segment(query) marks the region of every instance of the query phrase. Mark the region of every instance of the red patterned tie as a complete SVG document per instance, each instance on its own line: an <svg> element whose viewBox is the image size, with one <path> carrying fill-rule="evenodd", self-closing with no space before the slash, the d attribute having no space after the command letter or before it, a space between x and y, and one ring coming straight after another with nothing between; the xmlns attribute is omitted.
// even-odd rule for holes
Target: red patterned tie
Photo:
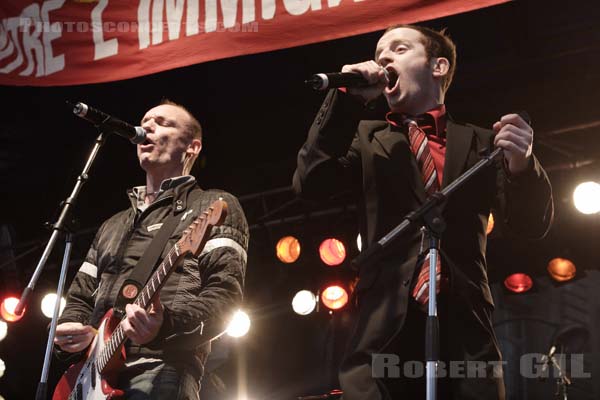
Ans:
<svg viewBox="0 0 600 400"><path fill-rule="evenodd" d="M437 173L431 153L428 144L428 140L425 132L413 121L408 119L404 121L408 126L408 134L411 148L421 172L422 178L426 193L430 195L440 190ZM429 298L429 254L427 254L422 264L421 269L412 293L413 298L421 305L426 304ZM439 293L441 280L441 265L440 258L438 256L436 266L436 293Z"/></svg>

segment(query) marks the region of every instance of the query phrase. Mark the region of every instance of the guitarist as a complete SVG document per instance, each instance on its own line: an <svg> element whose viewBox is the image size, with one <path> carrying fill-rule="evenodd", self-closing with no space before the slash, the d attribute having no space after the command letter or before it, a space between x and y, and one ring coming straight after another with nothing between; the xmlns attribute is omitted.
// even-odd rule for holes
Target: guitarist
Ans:
<svg viewBox="0 0 600 400"><path fill-rule="evenodd" d="M55 341L59 357L75 358L87 349L103 316L125 292L123 284L169 216L175 214L181 217L163 250L162 259L181 236L184 229L214 201L221 197L228 205L227 216L223 224L213 229L199 258L188 256L169 278L148 311L134 304L124 306L122 327L128 339L125 343L126 360L114 386L124 391L126 399L197 399L205 361L210 351L208 341L223 329L226 321L242 299L249 233L245 216L236 198L223 191L203 191L189 173L202 147L202 129L196 118L182 106L167 100L147 112L140 123L147 133L147 139L136 147L140 165L146 174L146 184L127 191L131 206L105 221L99 230L68 292L67 304L57 326Z"/></svg>

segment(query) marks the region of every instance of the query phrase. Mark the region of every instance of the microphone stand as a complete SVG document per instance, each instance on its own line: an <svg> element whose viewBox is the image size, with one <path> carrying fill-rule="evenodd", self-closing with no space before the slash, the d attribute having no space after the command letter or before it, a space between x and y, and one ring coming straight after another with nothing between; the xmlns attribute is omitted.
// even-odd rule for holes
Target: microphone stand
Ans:
<svg viewBox="0 0 600 400"><path fill-rule="evenodd" d="M69 262L72 242L72 237L71 228L69 224L73 208L77 200L79 194L83 186L89 178L88 174L95 159L99 151L105 140L101 132L96 140L85 164L82 172L78 177L75 185L71 194L63 203L60 214L56 223L52 225L52 234L39 261L35 270L15 309L15 314L20 315L22 314L28 302L29 297L35 286L40 275L57 241L60 234L66 234L65 247L59 280L56 295L56 300L49 332L41 378L36 391L36 400L45 400L47 397L47 382L50 363L54 344L54 340L60 305Z"/></svg>
<svg viewBox="0 0 600 400"><path fill-rule="evenodd" d="M409 213L404 217L403 221L376 243L368 248L352 261L358 268L368 263L374 263L382 258L387 248L401 235L410 230L421 226L425 226L429 240L430 257L429 270L429 288L428 315L426 323L425 355L426 361L426 400L435 400L437 391L437 367L439 360L439 322L437 315L436 270L437 260L439 256L439 240L446 227L441 211L448 196L462 186L471 178L483 169L491 165L502 150L498 147L490 154L484 157L468 170L442 190L428 197L418 209Z"/></svg>

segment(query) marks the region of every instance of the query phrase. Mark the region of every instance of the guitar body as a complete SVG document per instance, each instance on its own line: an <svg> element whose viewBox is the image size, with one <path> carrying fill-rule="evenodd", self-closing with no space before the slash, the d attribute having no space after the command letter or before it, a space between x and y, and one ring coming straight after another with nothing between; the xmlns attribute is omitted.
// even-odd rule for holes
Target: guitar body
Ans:
<svg viewBox="0 0 600 400"><path fill-rule="evenodd" d="M98 330L98 332L91 344L86 359L69 367L58 383L53 394L52 400L91 400L120 399L124 395L123 391L113 388L118 371L122 367L125 356L124 349L121 347L120 351L116 352L102 372L97 371L96 364L97 357L100 355L113 331L120 322L117 318L113 318L113 313L112 309L105 314Z"/></svg>
<svg viewBox="0 0 600 400"><path fill-rule="evenodd" d="M57 385L52 400L94 400L117 399L123 398L124 392L113 387L116 383L117 375L124 365L125 353L123 345L126 337L120 324L122 320L115 317L112 308L104 315L96 336L90 346L86 360L71 366L65 373ZM203 249L212 226L222 224L227 214L227 203L220 198L200 215L183 233L182 237L172 248L134 301L135 304L145 309L149 308L153 298L177 265L182 262L186 254L191 254L197 257Z"/></svg>

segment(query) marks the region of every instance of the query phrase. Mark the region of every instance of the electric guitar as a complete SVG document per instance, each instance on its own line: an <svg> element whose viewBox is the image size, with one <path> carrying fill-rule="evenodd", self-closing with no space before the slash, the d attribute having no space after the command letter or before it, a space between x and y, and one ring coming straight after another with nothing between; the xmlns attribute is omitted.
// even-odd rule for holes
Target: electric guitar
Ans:
<svg viewBox="0 0 600 400"><path fill-rule="evenodd" d="M90 346L86 359L69 367L56 386L52 400L82 400L117 399L123 397L124 391L112 387L126 358L124 347L126 337L120 324L123 319L118 319L111 309L106 313L101 321L98 331ZM188 253L198 256L204 247L213 226L219 225L224 221L227 211L227 203L222 200L217 200L192 223L183 233L181 238L172 248L135 299L134 303L145 309L149 308L155 295L162 287L167 278Z"/></svg>

